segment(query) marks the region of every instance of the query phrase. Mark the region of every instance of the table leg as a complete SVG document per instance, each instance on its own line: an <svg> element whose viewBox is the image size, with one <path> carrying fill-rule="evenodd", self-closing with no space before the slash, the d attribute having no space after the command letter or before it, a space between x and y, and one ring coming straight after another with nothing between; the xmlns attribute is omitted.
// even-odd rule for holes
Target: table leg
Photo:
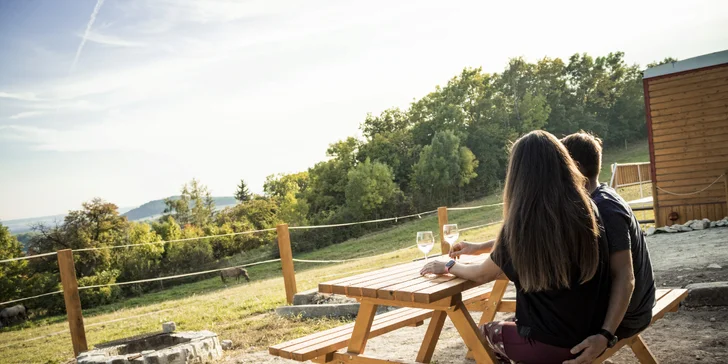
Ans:
<svg viewBox="0 0 728 364"><path fill-rule="evenodd" d="M446 311L435 310L430 322L424 339L419 350L416 361L419 363L429 363L432 357L447 315Z"/></svg>
<svg viewBox="0 0 728 364"><path fill-rule="evenodd" d="M496 358L491 349L488 345L484 344L485 339L462 302L454 306L452 310L447 312L454 325L463 339L466 345L473 353L476 363L481 364L493 364Z"/></svg>
<svg viewBox="0 0 728 364"><path fill-rule="evenodd" d="M495 282L490 296L487 300L481 318L480 318L478 326L481 326L489 322L493 321L497 312L498 307L507 288L509 280L496 280ZM469 350L467 354L466 353L466 358L473 359L473 353Z"/></svg>
<svg viewBox="0 0 728 364"><path fill-rule="evenodd" d="M353 330L351 339L348 348L348 353L357 354L363 353L367 342L369 333L376 313L377 305L366 302L361 302L360 306Z"/></svg>

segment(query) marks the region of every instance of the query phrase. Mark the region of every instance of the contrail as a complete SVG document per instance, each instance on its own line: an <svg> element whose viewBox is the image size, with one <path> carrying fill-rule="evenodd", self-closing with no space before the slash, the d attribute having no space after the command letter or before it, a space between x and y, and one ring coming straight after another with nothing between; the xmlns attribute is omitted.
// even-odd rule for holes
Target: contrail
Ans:
<svg viewBox="0 0 728 364"><path fill-rule="evenodd" d="M80 44L79 45L72 64L68 73L72 73L75 69L77 63L80 57L83 48L87 40L87 38L96 19L96 17L100 9L104 2L104 0L98 0L92 12Z"/></svg>

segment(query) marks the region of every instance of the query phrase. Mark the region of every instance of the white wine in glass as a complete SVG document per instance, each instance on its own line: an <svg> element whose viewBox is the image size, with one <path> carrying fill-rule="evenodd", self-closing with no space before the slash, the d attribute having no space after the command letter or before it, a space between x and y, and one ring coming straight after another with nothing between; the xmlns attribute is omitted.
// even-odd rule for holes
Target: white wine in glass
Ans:
<svg viewBox="0 0 728 364"><path fill-rule="evenodd" d="M455 243L459 237L459 233L458 229L457 224L445 224L447 225L443 225L443 232L444 240L450 245L450 249L452 252L452 247Z"/></svg>
<svg viewBox="0 0 728 364"><path fill-rule="evenodd" d="M425 262L427 262L428 257L428 253L433 249L434 243L434 236L432 231L422 231L417 233L417 238L416 236L417 244L418 248L424 253L425 257Z"/></svg>

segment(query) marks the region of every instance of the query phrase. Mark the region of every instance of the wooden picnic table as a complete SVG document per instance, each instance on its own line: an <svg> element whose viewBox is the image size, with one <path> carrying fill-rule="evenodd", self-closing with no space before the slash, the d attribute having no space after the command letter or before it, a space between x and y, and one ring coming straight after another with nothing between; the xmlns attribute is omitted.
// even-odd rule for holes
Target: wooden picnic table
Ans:
<svg viewBox="0 0 728 364"><path fill-rule="evenodd" d="M389 363L393 362L363 355L378 305L403 307L433 310L433 314L419 351L416 361L428 363L432 356L446 317L450 318L477 363L492 363L493 354L488 346L483 344L484 338L467 309L462 294L480 284L450 275L422 277L419 272L425 261L417 261L319 284L319 292L324 293L342 294L356 299L361 303L346 353L339 352L321 353L325 355L320 361L325 362L334 361L348 363ZM484 316L492 318L498 308L503 292L497 293L487 301L496 303L487 306L484 311ZM479 256L462 257L458 264L477 264L483 262L489 255L484 254ZM508 281L497 281L496 286L504 292ZM448 261L446 255L430 259Z"/></svg>

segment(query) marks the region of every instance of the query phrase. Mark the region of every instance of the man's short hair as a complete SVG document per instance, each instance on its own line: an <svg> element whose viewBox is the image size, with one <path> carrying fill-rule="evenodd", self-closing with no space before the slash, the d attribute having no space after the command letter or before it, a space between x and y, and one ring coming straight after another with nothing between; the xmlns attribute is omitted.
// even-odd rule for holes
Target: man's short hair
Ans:
<svg viewBox="0 0 728 364"><path fill-rule="evenodd" d="M561 141L579 167L579 169L584 176L590 179L595 179L599 174L601 168L602 150L602 140L592 134L582 130L582 131L564 137Z"/></svg>

